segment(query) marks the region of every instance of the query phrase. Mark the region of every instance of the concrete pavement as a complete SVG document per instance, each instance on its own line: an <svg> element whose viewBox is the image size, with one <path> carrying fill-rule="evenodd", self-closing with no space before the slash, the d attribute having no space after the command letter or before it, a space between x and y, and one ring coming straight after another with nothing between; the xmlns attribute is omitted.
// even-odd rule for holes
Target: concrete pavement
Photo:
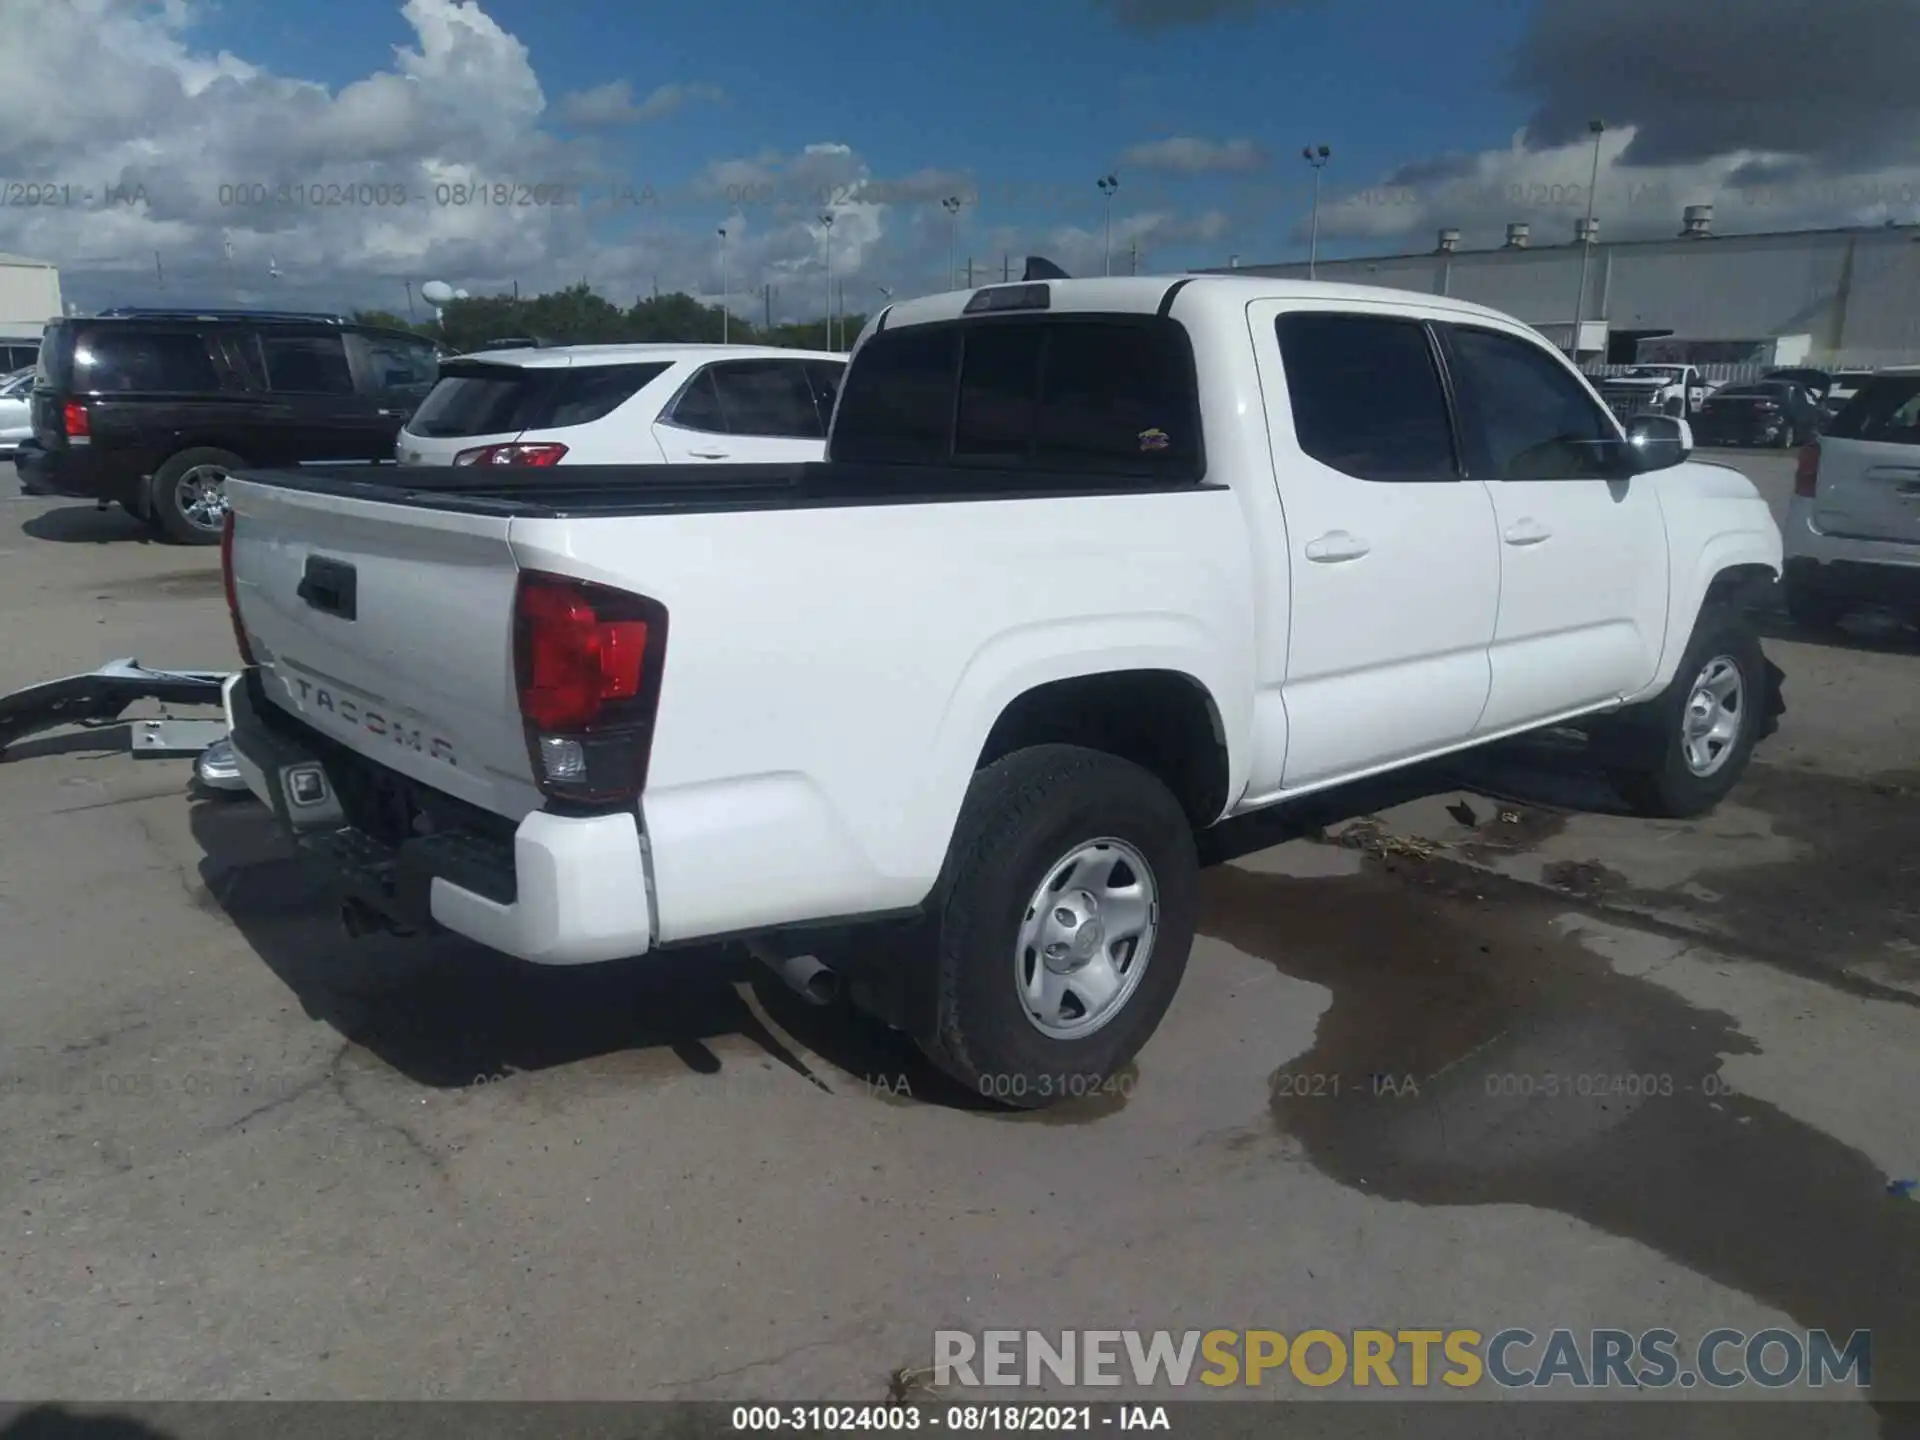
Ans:
<svg viewBox="0 0 1920 1440"><path fill-rule="evenodd" d="M130 760L122 731L74 732L23 743L0 766L0 1174L0 1394L83 1397L883 1399L895 1372L928 1363L934 1328L1531 1327L1874 1329L1877 1394L1920 1398L1920 1206L1887 1197L1886 1180L1920 1173L1920 1022L1915 996L1913 743L1920 646L1882 626L1833 644L1787 634L1767 643L1789 675L1789 716L1733 802L1701 824L1661 827L1612 815L1575 757L1534 746L1431 777L1369 821L1249 851L1207 875L1202 939L1166 1025L1116 1091L1033 1116L996 1112L934 1077L897 1039L838 1013L809 1010L728 948L569 973L521 967L457 942L350 941L252 804L189 796L185 762ZM217 667L232 652L212 553L151 545L120 515L20 500L0 505L1 689L134 653L152 663ZM1551 1076L1653 1077L1646 1087L1543 1091ZM1835 1433L1874 1433L1872 1413L1845 1406ZM1737 1406L1708 1427L1740 1435Z"/></svg>

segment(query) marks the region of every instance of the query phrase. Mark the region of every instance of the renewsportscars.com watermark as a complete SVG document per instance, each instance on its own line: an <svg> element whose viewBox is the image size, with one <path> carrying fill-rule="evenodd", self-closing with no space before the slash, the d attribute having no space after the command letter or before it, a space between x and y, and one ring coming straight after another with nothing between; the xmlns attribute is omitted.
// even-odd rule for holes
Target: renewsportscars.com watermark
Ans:
<svg viewBox="0 0 1920 1440"><path fill-rule="evenodd" d="M1858 1329L1839 1342L1827 1331L1715 1329L1689 1344L1672 1330L1554 1329L1542 1335L1520 1328L1499 1329L1358 1329L1161 1331L1097 1330L1046 1332L1031 1330L935 1331L932 1382L935 1387L1037 1387L1048 1383L1093 1387L1284 1387L1474 1388L1669 1389L1850 1385L1863 1389L1871 1385L1871 1332Z"/></svg>

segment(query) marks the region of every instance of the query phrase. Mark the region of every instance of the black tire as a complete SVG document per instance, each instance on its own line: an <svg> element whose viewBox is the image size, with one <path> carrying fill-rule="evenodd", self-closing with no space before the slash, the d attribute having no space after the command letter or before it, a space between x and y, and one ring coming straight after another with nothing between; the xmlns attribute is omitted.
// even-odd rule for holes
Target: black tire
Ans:
<svg viewBox="0 0 1920 1440"><path fill-rule="evenodd" d="M1661 694L1621 716L1635 737L1630 759L1617 759L1609 768L1609 777L1637 814L1661 818L1689 818L1710 812L1741 779L1769 717L1769 670L1750 616L1734 606L1710 602L1703 610L1671 684ZM1711 662L1730 660L1738 672L1741 686L1737 728L1710 775L1697 774L1687 763L1682 724L1697 682Z"/></svg>
<svg viewBox="0 0 1920 1440"><path fill-rule="evenodd" d="M1135 1056L1160 1023L1184 973L1198 918L1198 863L1191 822L1169 789L1143 768L1108 754L1066 745L1042 745L1016 752L976 773L969 787L942 878L927 906L934 940L934 1002L927 1033L914 1037L933 1063L971 1091L1017 1108L1032 1109L1110 1088L1114 1074ZM1047 1034L1029 1017L1019 992L1016 951L1030 901L1043 882L1076 848L1099 839L1117 839L1139 851L1157 883L1156 929L1149 948L1133 960L1147 967L1110 1017L1086 1035L1064 1039Z"/></svg>
<svg viewBox="0 0 1920 1440"><path fill-rule="evenodd" d="M246 462L238 455L213 447L195 447L180 452L171 457L156 470L152 480L152 504L154 521L166 539L177 544L200 545L218 544L221 537L220 524L204 525L187 507L188 496L184 492L190 483L199 478L192 473L202 467L214 467L227 472L242 468Z"/></svg>
<svg viewBox="0 0 1920 1440"><path fill-rule="evenodd" d="M1789 575L1782 583L1784 603L1789 616L1798 626L1814 631L1834 630L1852 607L1844 597L1813 588Z"/></svg>

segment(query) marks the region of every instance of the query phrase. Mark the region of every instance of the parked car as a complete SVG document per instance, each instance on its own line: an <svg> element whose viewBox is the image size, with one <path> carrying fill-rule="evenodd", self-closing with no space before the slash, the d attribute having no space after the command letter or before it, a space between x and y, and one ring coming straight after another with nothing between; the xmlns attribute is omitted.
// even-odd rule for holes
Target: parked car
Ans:
<svg viewBox="0 0 1920 1440"><path fill-rule="evenodd" d="M660 463L782 462L820 460L846 355L757 346L631 344L492 351L442 362L439 381L396 438L395 457L403 465L509 464L542 466Z"/></svg>
<svg viewBox="0 0 1920 1440"><path fill-rule="evenodd" d="M341 317L285 312L140 310L49 322L42 343L32 398L32 436L17 456L22 488L29 494L73 496L115 502L178 544L218 544L225 507L224 481L241 466L389 458L402 420L434 385L438 356L432 343L421 336L351 323Z"/></svg>
<svg viewBox="0 0 1920 1440"><path fill-rule="evenodd" d="M1831 372L1817 367L1779 367L1764 371L1759 379L1764 382L1792 383L1802 386L1818 401L1824 402L1835 383L1835 377Z"/></svg>
<svg viewBox="0 0 1920 1440"><path fill-rule="evenodd" d="M1635 366L1619 375L1604 378L1599 382L1600 394L1619 419L1626 421L1640 414L1662 414L1689 419L1707 396L1711 387L1696 367L1684 364L1650 364Z"/></svg>
<svg viewBox="0 0 1920 1440"><path fill-rule="evenodd" d="M1799 384L1776 380L1724 386L1708 396L1694 422L1694 440L1703 445L1762 446L1785 449L1805 444L1815 436L1823 419L1820 404Z"/></svg>
<svg viewBox="0 0 1920 1440"><path fill-rule="evenodd" d="M1784 539L1784 594L1789 612L1798 623L1817 628L1830 626L1864 603L1892 606L1920 623L1920 367L1883 370L1869 377L1820 438L1801 451Z"/></svg>
<svg viewBox="0 0 1920 1440"><path fill-rule="evenodd" d="M6 376L0 383L0 462L15 457L21 443L31 436L30 403L34 374L30 366Z"/></svg>
<svg viewBox="0 0 1920 1440"><path fill-rule="evenodd" d="M291 471L234 480L225 576L244 670L225 687L234 749L249 787L343 885L352 922L446 929L538 964L587 964L732 935L809 997L826 998L837 981L968 1087L1029 1107L1097 1087L1147 1041L1180 983L1199 909L1196 831L1341 784L1549 725L1588 724L1600 759L1644 812L1695 816L1729 792L1778 712L1778 686L1741 599L1779 573L1781 539L1765 500L1733 469L1691 462L1685 421L1646 415L1624 434L1578 372L1527 325L1478 305L1399 291L1240 276L1011 283L888 306L852 352L822 463L581 467L562 478L515 467L376 470L344 485Z"/></svg>

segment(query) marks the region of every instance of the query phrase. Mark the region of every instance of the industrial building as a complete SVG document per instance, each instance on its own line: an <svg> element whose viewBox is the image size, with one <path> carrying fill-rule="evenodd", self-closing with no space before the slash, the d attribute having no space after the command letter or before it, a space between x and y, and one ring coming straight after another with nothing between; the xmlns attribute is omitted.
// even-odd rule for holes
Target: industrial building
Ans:
<svg viewBox="0 0 1920 1440"><path fill-rule="evenodd" d="M1565 236L1537 244L1528 223L1509 224L1506 245L1492 250L1461 250L1459 230L1441 229L1434 249L1416 254L1318 261L1316 278L1452 296L1507 312L1533 326L1565 350L1579 315L1581 360L1611 364L1665 360L1717 365L1811 364L1849 368L1920 362L1920 225L1746 234L1716 234L1710 205L1688 206L1672 238L1606 241L1576 218ZM1241 273L1306 278L1310 267L1304 263L1226 267Z"/></svg>
<svg viewBox="0 0 1920 1440"><path fill-rule="evenodd" d="M45 323L64 314L58 271L54 264L8 254L0 254L0 374L33 363Z"/></svg>

